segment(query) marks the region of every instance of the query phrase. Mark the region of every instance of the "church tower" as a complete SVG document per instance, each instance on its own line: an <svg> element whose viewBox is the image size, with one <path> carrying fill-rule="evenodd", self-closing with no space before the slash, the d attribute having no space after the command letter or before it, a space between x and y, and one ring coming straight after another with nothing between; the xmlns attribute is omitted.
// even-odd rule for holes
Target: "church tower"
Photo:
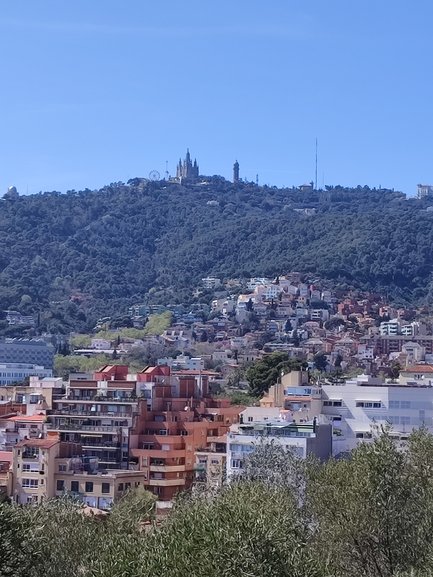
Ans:
<svg viewBox="0 0 433 577"><path fill-rule="evenodd" d="M194 163L192 163L190 153L188 148L184 161L180 159L176 170L176 177L178 180L187 179L191 180L192 179L198 179L199 175L199 166L196 159L194 159Z"/></svg>
<svg viewBox="0 0 433 577"><path fill-rule="evenodd" d="M233 183L237 184L238 182L239 184L239 164L237 160L236 160L233 166Z"/></svg>

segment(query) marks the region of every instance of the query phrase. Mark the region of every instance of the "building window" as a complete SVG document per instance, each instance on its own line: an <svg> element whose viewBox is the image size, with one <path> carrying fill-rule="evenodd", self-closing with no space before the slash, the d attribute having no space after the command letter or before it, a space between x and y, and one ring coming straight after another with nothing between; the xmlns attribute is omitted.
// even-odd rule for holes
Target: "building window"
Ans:
<svg viewBox="0 0 433 577"><path fill-rule="evenodd" d="M401 401L400 405L401 409L410 409L411 403L410 401Z"/></svg>
<svg viewBox="0 0 433 577"><path fill-rule="evenodd" d="M253 417L252 416L248 416L248 422L253 422Z"/></svg>
<svg viewBox="0 0 433 577"><path fill-rule="evenodd" d="M231 463L232 468L243 468L242 460L240 459L233 459Z"/></svg>
<svg viewBox="0 0 433 577"><path fill-rule="evenodd" d="M38 486L38 480L36 479L23 478L22 481L22 487L25 488L37 488Z"/></svg>
<svg viewBox="0 0 433 577"><path fill-rule="evenodd" d="M79 493L79 482L77 481L71 481L71 492Z"/></svg>
<svg viewBox="0 0 433 577"><path fill-rule="evenodd" d="M24 473L25 472L28 471L37 472L39 471L39 467L38 463L23 463L22 469Z"/></svg>
<svg viewBox="0 0 433 577"><path fill-rule="evenodd" d="M85 491L86 493L90 493L93 492L93 482L91 482L87 481L85 484Z"/></svg>
<svg viewBox="0 0 433 577"><path fill-rule="evenodd" d="M124 490L124 486L123 483L119 483L118 486L118 491L122 491Z"/></svg>
<svg viewBox="0 0 433 577"><path fill-rule="evenodd" d="M39 448L35 447L26 447L24 451L23 452L23 458L35 458L39 456Z"/></svg>
<svg viewBox="0 0 433 577"><path fill-rule="evenodd" d="M56 486L56 490L59 491L64 491L65 487L65 481L63 480L57 480Z"/></svg>
<svg viewBox="0 0 433 577"><path fill-rule="evenodd" d="M106 494L110 493L110 484L105 482L103 482L101 486L101 490L102 494Z"/></svg>
<svg viewBox="0 0 433 577"><path fill-rule="evenodd" d="M67 466L64 464L60 464L58 468L59 472L66 472L67 470Z"/></svg>
<svg viewBox="0 0 433 577"><path fill-rule="evenodd" d="M389 403L389 409L399 409L400 407L400 403L401 402L397 401L390 400Z"/></svg>

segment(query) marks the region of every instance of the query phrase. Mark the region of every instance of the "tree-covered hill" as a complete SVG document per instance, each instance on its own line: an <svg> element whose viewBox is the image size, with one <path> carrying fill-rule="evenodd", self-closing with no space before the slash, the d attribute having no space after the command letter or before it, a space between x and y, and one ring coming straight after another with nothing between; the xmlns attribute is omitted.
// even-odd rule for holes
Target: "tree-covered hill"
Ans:
<svg viewBox="0 0 433 577"><path fill-rule="evenodd" d="M276 275L292 270L313 273L337 283L384 291L392 296L411 301L428 297L432 282L433 212L426 211L430 201L407 200L402 193L382 189L330 187L323 191L302 192L298 189L280 189L241 183L236 186L218 177L212 177L204 184L181 185L164 181L147 183L134 179L127 184L115 183L98 191L70 191L65 194L54 192L1 199L0 206L0 310L12 308L24 313L39 313L41 326L49 322L52 331L89 327L99 315L123 312L130 303L142 300L149 292L157 298L172 302L187 300L202 276L238 277L252 275Z"/></svg>

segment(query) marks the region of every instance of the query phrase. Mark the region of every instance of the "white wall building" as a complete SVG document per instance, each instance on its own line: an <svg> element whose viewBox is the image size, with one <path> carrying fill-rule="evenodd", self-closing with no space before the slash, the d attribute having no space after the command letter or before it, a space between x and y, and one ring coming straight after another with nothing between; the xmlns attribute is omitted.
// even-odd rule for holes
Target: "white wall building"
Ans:
<svg viewBox="0 0 433 577"><path fill-rule="evenodd" d="M42 366L24 363L5 363L0 365L0 385L9 385L22 383L31 376L36 376L40 378L48 377L52 376L52 369L47 369Z"/></svg>
<svg viewBox="0 0 433 577"><path fill-rule="evenodd" d="M390 424L394 434L402 438L407 437L412 430L425 426L433 433L433 378L423 378L423 373L416 374L409 372L408 379L403 378L396 384L384 383L379 379L366 375L362 375L341 385L322 385L322 412L333 424L334 429L333 438L333 454L337 455L351 450L361 441L371 439L374 426ZM420 376L419 381L413 377Z"/></svg>
<svg viewBox="0 0 433 577"><path fill-rule="evenodd" d="M400 321L397 319L393 319L387 322L383 322L380 324L379 331L381 335L396 335L400 334Z"/></svg>
<svg viewBox="0 0 433 577"><path fill-rule="evenodd" d="M272 409L264 409L270 413L268 420L256 421L254 411L246 417L254 420L232 426L227 436L227 479L243 472L245 459L263 441L267 442L271 441L293 451L299 456L304 458L311 453L324 460L330 456L332 451L332 429L330 424L318 424L316 420L305 423L293 423L282 416L278 418L271 418Z"/></svg>

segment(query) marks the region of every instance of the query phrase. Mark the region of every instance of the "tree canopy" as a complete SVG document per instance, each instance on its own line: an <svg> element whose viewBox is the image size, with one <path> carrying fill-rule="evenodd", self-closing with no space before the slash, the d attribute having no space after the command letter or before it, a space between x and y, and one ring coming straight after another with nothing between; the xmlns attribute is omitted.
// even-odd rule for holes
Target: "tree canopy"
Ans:
<svg viewBox="0 0 433 577"><path fill-rule="evenodd" d="M38 506L19 507L6 503L0 504L0 576L53 577L70 577L77 575L96 577L166 577L237 577L242 574L258 577L421 577L433 574L433 436L423 430L412 433L404 446L387 430L377 430L370 443L361 444L347 460L331 460L322 464L311 458L304 460L277 444L259 444L247 461L244 475L219 489L211 492L196 491L182 495L176 500L173 511L162 521L155 523L154 497L142 490L132 491L117 504L108 517L102 520L84 515L81 504L65 499L48 501Z"/></svg>
<svg viewBox="0 0 433 577"><path fill-rule="evenodd" d="M206 186L182 185L163 181L143 183L133 179L128 184L114 183L97 191L48 192L0 201L0 310L11 308L36 316L38 330L48 330L54 333L91 329L99 316L125 314L127 307L146 298L149 302L178 303L191 301L193 288L207 275L231 278L247 275L277 275L292 270L316 274L337 284L382 291L397 299L418 301L429 296L432 288L433 211L426 211L430 200L407 200L402 193L382 189L330 187L324 191L303 192L294 188L259 187L245 182L235 185L222 179L210 179ZM309 217L303 210L315 208Z"/></svg>

